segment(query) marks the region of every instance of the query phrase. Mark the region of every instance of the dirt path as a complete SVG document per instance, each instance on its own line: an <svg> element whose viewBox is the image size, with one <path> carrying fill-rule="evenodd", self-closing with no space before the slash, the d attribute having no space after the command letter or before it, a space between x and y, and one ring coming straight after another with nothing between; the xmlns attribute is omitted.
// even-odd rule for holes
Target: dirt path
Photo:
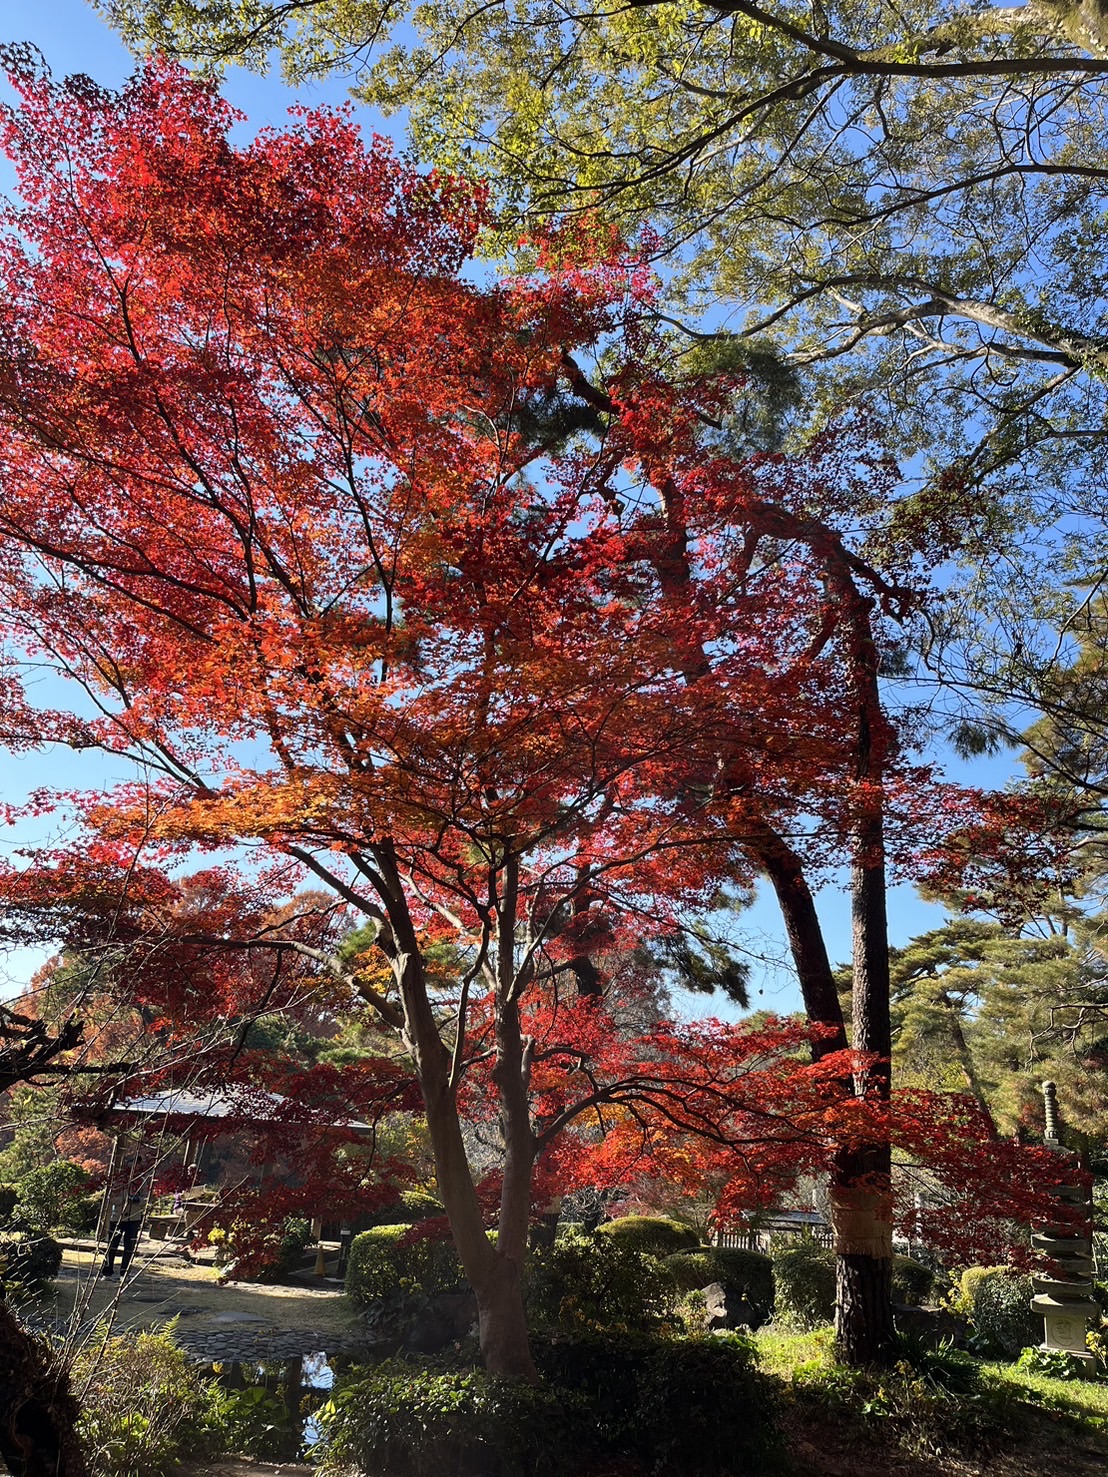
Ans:
<svg viewBox="0 0 1108 1477"><path fill-rule="evenodd" d="M114 1331L154 1329L176 1318L176 1339L191 1352L215 1360L287 1357L308 1353L356 1349L361 1343L361 1326L337 1282L323 1281L323 1285L265 1285L219 1281L216 1268L188 1261L167 1244L143 1238L127 1278L123 1282L97 1277L98 1257L92 1243L71 1243L66 1249L52 1301L38 1305L34 1322L52 1321L56 1328L89 1329L109 1318Z"/></svg>

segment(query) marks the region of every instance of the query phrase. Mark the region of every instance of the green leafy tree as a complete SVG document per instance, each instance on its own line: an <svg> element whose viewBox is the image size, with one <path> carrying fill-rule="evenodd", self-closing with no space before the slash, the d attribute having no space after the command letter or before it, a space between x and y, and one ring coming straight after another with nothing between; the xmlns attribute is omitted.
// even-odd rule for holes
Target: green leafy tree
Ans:
<svg viewBox="0 0 1108 1477"><path fill-rule="evenodd" d="M416 151L440 164L495 179L506 216L594 209L631 234L644 222L655 227L659 253L679 262L687 298L751 307L730 328L748 352L764 354L770 332L793 366L821 367L827 406L864 392L884 398L906 439L968 459L975 477L1034 452L1099 455L1086 434L1100 421L1105 350L1099 327L1104 274L1099 245L1106 178L1103 78L1108 74L1108 8L1099 0L1036 0L1024 6L782 0L550 6L525 0L462 7L348 0L97 0L132 46L166 50L218 69L237 60L264 69L278 47L286 74L295 83L330 71L348 75L357 95L388 110L405 109Z"/></svg>
<svg viewBox="0 0 1108 1477"><path fill-rule="evenodd" d="M1055 1079L1068 1119L1087 1137L1101 1138L1108 1128L1104 1107L1105 1072L1108 1067L1108 980L1101 950L1103 919L1039 920L1022 932L982 919L957 918L892 952L894 1055L900 1081L972 1092L1003 1134L1026 1128L1041 1133L1041 1082Z"/></svg>

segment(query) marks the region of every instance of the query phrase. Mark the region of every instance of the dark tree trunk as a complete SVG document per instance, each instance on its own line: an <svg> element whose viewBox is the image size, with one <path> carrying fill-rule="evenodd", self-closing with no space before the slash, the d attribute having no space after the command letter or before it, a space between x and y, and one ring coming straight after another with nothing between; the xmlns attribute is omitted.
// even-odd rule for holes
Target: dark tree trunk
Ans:
<svg viewBox="0 0 1108 1477"><path fill-rule="evenodd" d="M852 1046L876 1059L856 1072L855 1092L888 1102L891 1090L891 987L888 941L884 809L880 786L890 734L880 707L876 660L863 602L856 618L856 679L859 695L857 770L861 799L856 823L852 889L853 970L852 975ZM840 1356L850 1365L886 1365L894 1362L896 1350L891 1297L892 1234L891 1147L887 1140L841 1153L836 1163L831 1193L836 1256L836 1337Z"/></svg>
<svg viewBox="0 0 1108 1477"><path fill-rule="evenodd" d="M513 1258L496 1255L494 1270L475 1290L478 1306L480 1345L485 1366L489 1373L500 1378L535 1383L538 1379L531 1352L522 1294L521 1267Z"/></svg>
<svg viewBox="0 0 1108 1477"><path fill-rule="evenodd" d="M79 1405L70 1388L67 1371L53 1359L47 1345L23 1329L9 1307L0 1300L0 1454L13 1477L88 1477L88 1471L76 1432Z"/></svg>
<svg viewBox="0 0 1108 1477"><path fill-rule="evenodd" d="M840 1357L851 1366L884 1366L890 1363L895 1341L891 1304L891 1259L865 1254L840 1253L836 1259L836 1343Z"/></svg>

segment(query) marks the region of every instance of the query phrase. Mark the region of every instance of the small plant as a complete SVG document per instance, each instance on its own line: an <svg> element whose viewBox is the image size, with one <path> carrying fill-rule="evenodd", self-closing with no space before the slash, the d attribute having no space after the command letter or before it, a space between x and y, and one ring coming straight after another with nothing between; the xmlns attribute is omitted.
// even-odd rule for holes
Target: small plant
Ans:
<svg viewBox="0 0 1108 1477"><path fill-rule="evenodd" d="M1026 1373L1037 1374L1056 1379L1079 1379L1084 1377L1084 1372L1079 1361L1065 1351L1044 1349L1037 1346L1028 1346L1022 1350L1016 1362L1016 1368Z"/></svg>
<svg viewBox="0 0 1108 1477"><path fill-rule="evenodd" d="M302 1443L299 1423L279 1391L274 1392L261 1383L248 1383L245 1388L227 1391L213 1385L206 1422L214 1442L220 1450L229 1451L262 1461L292 1461L301 1455Z"/></svg>
<svg viewBox="0 0 1108 1477"><path fill-rule="evenodd" d="M159 1332L108 1338L81 1351L73 1364L72 1385L82 1405L79 1430L91 1470L98 1477L163 1477L184 1456L205 1454L212 1442L208 1420L212 1399L210 1388L188 1356L174 1343L172 1323Z"/></svg>
<svg viewBox="0 0 1108 1477"><path fill-rule="evenodd" d="M705 1336L709 1333L711 1321L704 1292L700 1290L691 1290L679 1298L675 1306L674 1313L682 1332L689 1337Z"/></svg>

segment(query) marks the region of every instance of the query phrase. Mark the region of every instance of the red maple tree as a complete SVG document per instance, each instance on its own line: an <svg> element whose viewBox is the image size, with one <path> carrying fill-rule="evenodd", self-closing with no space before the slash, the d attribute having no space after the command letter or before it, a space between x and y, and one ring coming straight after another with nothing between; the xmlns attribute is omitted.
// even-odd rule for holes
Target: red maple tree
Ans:
<svg viewBox="0 0 1108 1477"><path fill-rule="evenodd" d="M278 959L309 961L396 1035L418 1084L453 1237L479 1304L483 1354L495 1373L531 1376L519 1278L533 1201L546 1176L618 1174L682 1134L727 1165L733 1208L817 1162L834 1166L846 1353L860 1359L888 1352L889 1146L898 1131L889 1099L884 879L888 844L907 856L939 823L930 776L904 761L877 689L881 626L911 608L914 543L886 518L893 471L858 428L795 458L738 459L727 446L726 410L741 387L725 378L672 385L638 320L643 274L594 244L552 240L534 278L483 288L459 277L485 212L480 190L405 165L339 113L307 113L242 149L228 142L236 114L205 84L152 62L119 94L17 68L21 106L4 114L2 140L21 182L1 243L0 606L11 652L60 668L91 696L94 716L43 715L42 736L131 756L144 778L105 797L54 796L80 815L82 841L2 878L11 913L74 947L127 946L129 988L168 1023L248 1016ZM630 1039L613 1028L597 958L632 938L675 931L726 882L743 885L766 873L782 903L813 1034L805 1062L796 1028L658 1027ZM855 866L856 950L852 1056L809 880L846 855ZM279 906L308 880L363 926L378 967L334 966L327 942ZM464 1112L492 1112L503 1143L494 1246L461 1131ZM197 852L251 847L254 854L188 885L178 874ZM605 334L620 364L600 388L585 377L578 358ZM347 1102L365 1112L397 1088L384 1064ZM571 1126L607 1107L610 1132L594 1144ZM310 1105L316 1085L307 1076L290 1096Z"/></svg>

